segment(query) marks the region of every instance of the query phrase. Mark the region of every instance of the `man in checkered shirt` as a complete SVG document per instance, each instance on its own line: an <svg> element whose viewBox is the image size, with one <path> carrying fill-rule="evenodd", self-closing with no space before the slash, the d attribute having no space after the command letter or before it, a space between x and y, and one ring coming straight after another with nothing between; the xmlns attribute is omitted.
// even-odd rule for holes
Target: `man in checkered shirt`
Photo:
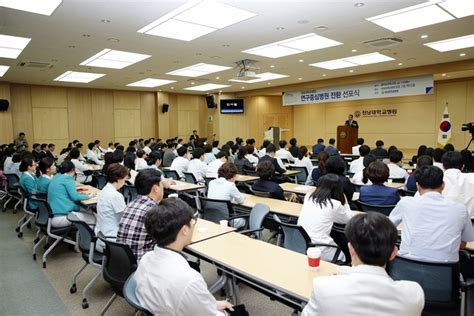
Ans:
<svg viewBox="0 0 474 316"><path fill-rule="evenodd" d="M138 262L145 253L153 249L154 243L151 237L148 235L144 225L147 212L159 203L163 198L163 188L167 188L174 183L171 179L161 179L161 173L157 170L151 168L140 171L137 176L134 183L139 196L127 205L121 218L117 235L117 242L129 245L133 253L137 259Z"/></svg>

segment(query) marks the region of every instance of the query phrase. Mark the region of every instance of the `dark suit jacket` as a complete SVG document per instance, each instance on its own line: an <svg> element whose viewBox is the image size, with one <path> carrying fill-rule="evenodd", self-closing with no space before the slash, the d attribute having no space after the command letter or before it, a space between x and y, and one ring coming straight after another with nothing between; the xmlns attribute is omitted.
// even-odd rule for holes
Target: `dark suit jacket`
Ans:
<svg viewBox="0 0 474 316"><path fill-rule="evenodd" d="M252 189L256 191L270 192L272 198L276 199L285 200L284 193L281 187L275 182L267 180L258 180L252 185Z"/></svg>
<svg viewBox="0 0 474 316"><path fill-rule="evenodd" d="M51 159L55 160L55 158L52 152L51 151L47 151L49 152L46 152L46 157L47 157Z"/></svg>
<svg viewBox="0 0 474 316"><path fill-rule="evenodd" d="M297 157L298 157L299 152L299 148L296 146L292 146L289 148L289 152L293 155L292 156L296 158Z"/></svg>
<svg viewBox="0 0 474 316"><path fill-rule="evenodd" d="M393 205L397 204L400 199L399 195L398 190L394 188L388 187L382 184L374 184L372 185L362 186L360 189L360 193L359 200L366 203L376 205Z"/></svg>
<svg viewBox="0 0 474 316"><path fill-rule="evenodd" d="M346 120L345 125L347 126L356 127L354 128L359 128L358 123L357 121L353 120L352 119L352 124L349 123L349 120Z"/></svg>
<svg viewBox="0 0 474 316"><path fill-rule="evenodd" d="M339 152L337 148L331 145L329 145L325 148L324 152L325 150L330 156L339 155Z"/></svg>
<svg viewBox="0 0 474 316"><path fill-rule="evenodd" d="M32 153L36 161L37 161L41 160L42 154L42 152L33 151Z"/></svg>
<svg viewBox="0 0 474 316"><path fill-rule="evenodd" d="M370 153L376 156L377 159L387 158L388 157L388 153L386 149L382 148L374 148Z"/></svg>
<svg viewBox="0 0 474 316"><path fill-rule="evenodd" d="M285 173L287 171L282 168L281 168L276 159L271 157L268 155L264 155L263 157L259 158L259 163L265 161L271 161L275 169L275 172L281 174Z"/></svg>
<svg viewBox="0 0 474 316"><path fill-rule="evenodd" d="M325 145L317 143L318 144L316 144L312 147L312 151L313 155L316 155L323 151L324 151L325 147Z"/></svg>

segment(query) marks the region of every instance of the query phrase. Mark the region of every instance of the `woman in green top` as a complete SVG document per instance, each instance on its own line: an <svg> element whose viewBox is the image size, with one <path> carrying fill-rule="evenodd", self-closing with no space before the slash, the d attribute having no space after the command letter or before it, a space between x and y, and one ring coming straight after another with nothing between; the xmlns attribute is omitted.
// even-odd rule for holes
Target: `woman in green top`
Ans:
<svg viewBox="0 0 474 316"><path fill-rule="evenodd" d="M48 191L48 187L51 180L56 173L57 169L53 159L49 158L50 157L45 157L39 161L39 166L37 174L38 180L37 184L37 188L38 192L45 193L49 192Z"/></svg>

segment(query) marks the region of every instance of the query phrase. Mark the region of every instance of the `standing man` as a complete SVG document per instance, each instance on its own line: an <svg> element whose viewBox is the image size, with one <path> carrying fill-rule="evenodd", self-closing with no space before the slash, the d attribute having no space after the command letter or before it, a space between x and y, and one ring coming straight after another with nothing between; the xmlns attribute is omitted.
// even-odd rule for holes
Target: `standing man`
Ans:
<svg viewBox="0 0 474 316"><path fill-rule="evenodd" d="M20 152L27 151L29 146L24 132L20 132L18 137L14 141L17 152Z"/></svg>
<svg viewBox="0 0 474 316"><path fill-rule="evenodd" d="M356 128L359 128L358 123L357 121L353 120L353 116L354 115L350 114L349 113L348 120L346 120L345 125L348 126Z"/></svg>

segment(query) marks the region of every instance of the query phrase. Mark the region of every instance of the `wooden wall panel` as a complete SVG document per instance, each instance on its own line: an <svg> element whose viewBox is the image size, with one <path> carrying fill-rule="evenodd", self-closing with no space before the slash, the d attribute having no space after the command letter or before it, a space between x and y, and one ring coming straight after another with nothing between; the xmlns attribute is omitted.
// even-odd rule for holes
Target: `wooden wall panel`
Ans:
<svg viewBox="0 0 474 316"><path fill-rule="evenodd" d="M55 108L67 108L67 95L66 88L60 87L38 86L31 86L32 103L32 107Z"/></svg>
<svg viewBox="0 0 474 316"><path fill-rule="evenodd" d="M178 127L179 123L178 118L178 112L179 108L178 106L177 95L175 94L170 94L169 97L169 108L168 117L170 121L169 124L169 137L174 137L178 135Z"/></svg>
<svg viewBox="0 0 474 316"><path fill-rule="evenodd" d="M91 93L92 126L92 133L95 139L101 140L101 144L104 148L110 141L115 141L114 118L114 106L113 91L107 90L92 90Z"/></svg>
<svg viewBox="0 0 474 316"><path fill-rule="evenodd" d="M68 130L68 113L67 109L57 108L33 108L32 110L34 119L33 122L33 127L35 138L35 140L45 140L45 142L49 143L49 140L60 139L69 139Z"/></svg>
<svg viewBox="0 0 474 316"><path fill-rule="evenodd" d="M13 134L16 135L20 132L24 132L30 141L30 142L34 140L33 121L31 99L31 87L27 85L19 85L11 84L10 87L11 101L11 105L13 124Z"/></svg>
<svg viewBox="0 0 474 316"><path fill-rule="evenodd" d="M141 137L145 138L156 137L157 132L156 123L156 108L155 93L143 92L140 95L140 100L141 122Z"/></svg>
<svg viewBox="0 0 474 316"><path fill-rule="evenodd" d="M141 129L140 118L140 110L136 110L114 109L114 115L115 137L116 139L121 138L126 138L130 141L131 139L140 138Z"/></svg>
<svg viewBox="0 0 474 316"><path fill-rule="evenodd" d="M90 142L96 139L96 137L93 132L91 101L91 89L79 89L67 88L68 104L68 113L69 139L78 139L86 145Z"/></svg>
<svg viewBox="0 0 474 316"><path fill-rule="evenodd" d="M140 110L140 94L139 92L129 91L115 91L113 92L114 98L114 108L117 109L133 109Z"/></svg>
<svg viewBox="0 0 474 316"><path fill-rule="evenodd" d="M202 137L204 137L204 131L199 129L200 123L199 121L200 117L199 110L200 112L199 104L200 104L199 100L203 96L189 95L177 95L177 126L178 124L177 136L187 141L193 130L197 130L198 134Z"/></svg>
<svg viewBox="0 0 474 316"><path fill-rule="evenodd" d="M9 143L13 142L14 137L13 130L13 123L11 105L7 112L0 112L0 142L1 144L5 143ZM5 99L11 101L10 92L10 84L6 83L0 83L0 99ZM15 137L18 135L16 133Z"/></svg>

